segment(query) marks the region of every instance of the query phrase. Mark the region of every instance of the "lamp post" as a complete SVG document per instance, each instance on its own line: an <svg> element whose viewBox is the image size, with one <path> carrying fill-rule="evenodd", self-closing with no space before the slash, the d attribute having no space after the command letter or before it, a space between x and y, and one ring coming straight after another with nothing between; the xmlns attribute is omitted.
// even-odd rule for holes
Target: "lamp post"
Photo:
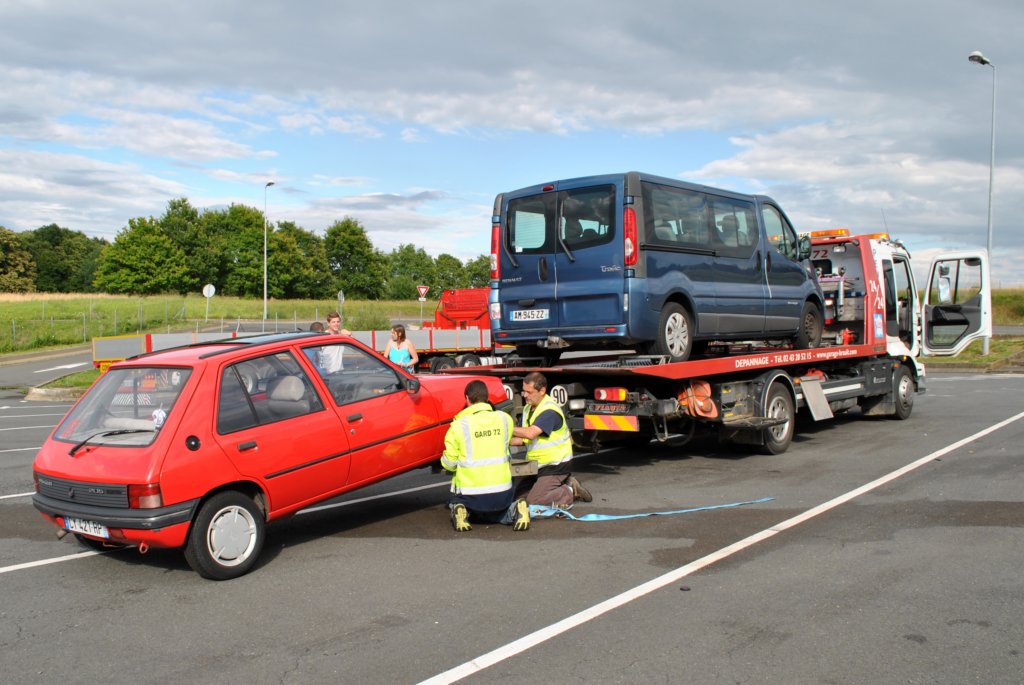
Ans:
<svg viewBox="0 0 1024 685"><path fill-rule="evenodd" d="M267 299L268 292L267 285L267 241L267 189L271 186L275 185L275 181L270 181L265 184L264 193L263 233L263 313L264 329L268 314Z"/></svg>
<svg viewBox="0 0 1024 685"><path fill-rule="evenodd" d="M988 197L987 244L987 251L991 270L993 231L993 196L995 149L995 130L996 92L996 66L979 51L974 51L968 57L969 61L980 65L992 67L992 95L991 118L991 136L990 169ZM983 341L983 355L988 355L990 348L990 338L986 337Z"/></svg>

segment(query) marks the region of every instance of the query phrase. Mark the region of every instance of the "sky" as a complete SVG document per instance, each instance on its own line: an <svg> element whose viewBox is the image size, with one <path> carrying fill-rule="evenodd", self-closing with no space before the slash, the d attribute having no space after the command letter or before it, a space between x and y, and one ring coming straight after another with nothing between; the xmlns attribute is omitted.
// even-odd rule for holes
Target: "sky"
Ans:
<svg viewBox="0 0 1024 685"><path fill-rule="evenodd" d="M404 243L466 259L488 253L493 199L500 192L564 178L635 170L774 197L801 232L843 225L858 233L886 230L911 250L920 271L937 251L985 248L987 239L993 76L997 79L992 268L995 287L1024 286L1024 231L1015 217L1024 216L1024 86L1024 4L1014 0L863 0L858 3L648 0L495 0L415 2L184 0L177 2L0 0L0 226L20 232L53 223L112 241L133 217L162 216L170 200L183 196L202 211L242 204L266 211L269 222L290 221L319 234L346 215L360 220L375 247L387 252ZM975 49L983 52L996 68L967 61Z"/></svg>

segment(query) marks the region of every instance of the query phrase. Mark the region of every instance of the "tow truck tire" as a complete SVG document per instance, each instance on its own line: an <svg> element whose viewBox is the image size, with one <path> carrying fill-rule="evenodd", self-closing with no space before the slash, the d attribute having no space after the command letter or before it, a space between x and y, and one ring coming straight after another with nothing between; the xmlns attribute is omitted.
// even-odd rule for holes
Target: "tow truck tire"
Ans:
<svg viewBox="0 0 1024 685"><path fill-rule="evenodd" d="M801 314L800 327L793 341L794 348L801 349L815 348L820 346L823 328L823 319L821 310L814 302L806 302Z"/></svg>
<svg viewBox="0 0 1024 685"><path fill-rule="evenodd" d="M452 368L456 366L456 361L449 357L441 356L432 358L429 363L429 366L431 373L436 373L442 370Z"/></svg>
<svg viewBox="0 0 1024 685"><path fill-rule="evenodd" d="M692 317L686 309L677 303L669 302L663 308L657 333L657 338L647 346L648 354L668 357L668 362L676 362L685 361L690 355L693 344L694 327Z"/></svg>
<svg viewBox="0 0 1024 685"><path fill-rule="evenodd" d="M265 525L263 513L251 498L238 491L224 491L213 496L202 505L189 533L185 548L185 558L191 568L204 578L215 580L226 580L241 576L251 570L261 552L265 537Z"/></svg>
<svg viewBox="0 0 1024 685"><path fill-rule="evenodd" d="M893 417L899 420L907 420L911 415L914 401L915 387L914 381L910 372L906 366L900 365L893 375L893 394L894 410Z"/></svg>
<svg viewBox="0 0 1024 685"><path fill-rule="evenodd" d="M791 443L795 432L795 410L793 398L788 390L783 384L776 382L769 389L764 410L764 416L771 418L786 418L786 423L763 429L762 437L764 442L760 447L761 453L772 455L780 454L786 451Z"/></svg>
<svg viewBox="0 0 1024 685"><path fill-rule="evenodd" d="M475 354L469 353L457 356L456 359L457 366L462 367L473 367L482 365L480 357Z"/></svg>

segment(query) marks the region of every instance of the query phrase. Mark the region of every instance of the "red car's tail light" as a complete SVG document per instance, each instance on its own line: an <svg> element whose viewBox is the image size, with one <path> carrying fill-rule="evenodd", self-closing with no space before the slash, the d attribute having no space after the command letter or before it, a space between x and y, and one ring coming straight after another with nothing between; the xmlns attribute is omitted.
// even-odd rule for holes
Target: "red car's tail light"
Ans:
<svg viewBox="0 0 1024 685"><path fill-rule="evenodd" d="M162 495L159 483L151 483L147 484L130 484L128 487L128 492L129 508L140 509L158 508L163 506L163 502Z"/></svg>

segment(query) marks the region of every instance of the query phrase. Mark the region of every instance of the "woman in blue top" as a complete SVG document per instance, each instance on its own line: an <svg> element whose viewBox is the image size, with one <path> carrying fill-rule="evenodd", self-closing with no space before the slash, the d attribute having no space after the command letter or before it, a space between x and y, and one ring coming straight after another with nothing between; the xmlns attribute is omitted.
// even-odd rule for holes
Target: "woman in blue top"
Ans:
<svg viewBox="0 0 1024 685"><path fill-rule="evenodd" d="M406 338L406 332L404 326L399 323L391 327L391 339L387 344L383 352L384 356L410 373L413 373L416 365L420 361L414 345Z"/></svg>

